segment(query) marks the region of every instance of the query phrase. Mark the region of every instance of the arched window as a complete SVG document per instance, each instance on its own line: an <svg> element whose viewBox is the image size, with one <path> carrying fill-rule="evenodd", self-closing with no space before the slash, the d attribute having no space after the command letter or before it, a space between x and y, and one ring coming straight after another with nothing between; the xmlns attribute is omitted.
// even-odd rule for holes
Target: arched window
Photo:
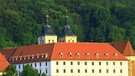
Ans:
<svg viewBox="0 0 135 76"><path fill-rule="evenodd" d="M96 58L99 58L99 54L97 52L95 55Z"/></svg>
<svg viewBox="0 0 135 76"><path fill-rule="evenodd" d="M72 53L69 53L69 58L72 58Z"/></svg>
<svg viewBox="0 0 135 76"><path fill-rule="evenodd" d="M60 58L64 57L63 56L63 53L59 53Z"/></svg>
<svg viewBox="0 0 135 76"><path fill-rule="evenodd" d="M116 52L114 55L114 58L118 58L118 54Z"/></svg>
<svg viewBox="0 0 135 76"><path fill-rule="evenodd" d="M80 58L80 54L78 52L76 55L77 58Z"/></svg>
<svg viewBox="0 0 135 76"><path fill-rule="evenodd" d="M109 57L109 54L107 53L106 52L104 56L107 58Z"/></svg>
<svg viewBox="0 0 135 76"><path fill-rule="evenodd" d="M86 58L90 58L90 54L88 53L86 53Z"/></svg>

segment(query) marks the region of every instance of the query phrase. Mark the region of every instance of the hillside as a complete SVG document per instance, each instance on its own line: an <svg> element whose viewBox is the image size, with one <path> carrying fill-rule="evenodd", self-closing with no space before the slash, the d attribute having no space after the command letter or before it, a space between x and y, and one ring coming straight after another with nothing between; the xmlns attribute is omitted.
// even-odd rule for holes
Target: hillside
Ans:
<svg viewBox="0 0 135 76"><path fill-rule="evenodd" d="M48 13L49 17L49 24L53 27L55 34L60 35L62 31L62 27L64 26L64 19L65 15L69 15L69 24L72 28L73 32L78 36L78 41L97 42L106 42L119 41L130 40L135 50L135 8L134 3L135 5L135 0L84 0L35 0L0 0L0 47L11 47L9 46L15 47L25 45L37 44L37 38L38 34L40 34L42 26L45 24L45 17Z"/></svg>

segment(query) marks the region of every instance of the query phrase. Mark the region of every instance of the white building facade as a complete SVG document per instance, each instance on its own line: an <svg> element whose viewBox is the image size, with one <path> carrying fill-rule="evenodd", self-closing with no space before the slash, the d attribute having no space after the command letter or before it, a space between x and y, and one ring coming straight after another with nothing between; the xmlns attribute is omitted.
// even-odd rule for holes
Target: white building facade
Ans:
<svg viewBox="0 0 135 76"><path fill-rule="evenodd" d="M18 72L18 76L20 76L24 66L27 64L31 65L32 67L37 69L40 74L44 73L48 76L89 76L128 76L128 60L121 54L115 49L110 46L109 44L105 43L51 43L53 44L34 45L30 46L26 46L18 48L14 54L14 56L10 59L10 63L15 65ZM20 54L22 53L23 53L21 57ZM17 57L18 54L19 56ZM104 48L105 47L107 48ZM30 51L27 51L28 50ZM34 54L31 54L32 53Z"/></svg>

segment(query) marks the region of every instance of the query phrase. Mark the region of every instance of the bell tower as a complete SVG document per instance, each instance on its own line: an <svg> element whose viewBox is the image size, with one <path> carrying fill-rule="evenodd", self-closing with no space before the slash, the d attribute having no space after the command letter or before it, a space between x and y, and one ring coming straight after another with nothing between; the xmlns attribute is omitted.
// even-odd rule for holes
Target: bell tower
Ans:
<svg viewBox="0 0 135 76"><path fill-rule="evenodd" d="M49 16L47 14L46 17L46 23L42 28L41 34L38 36L38 44L42 44L51 43L56 43L57 41L57 35L55 35L52 29L51 25L49 25L49 19L48 21Z"/></svg>
<svg viewBox="0 0 135 76"><path fill-rule="evenodd" d="M68 24L68 16L66 16L65 19L65 25L62 30L62 34L58 37L58 42L77 42L77 36L74 35L71 28Z"/></svg>

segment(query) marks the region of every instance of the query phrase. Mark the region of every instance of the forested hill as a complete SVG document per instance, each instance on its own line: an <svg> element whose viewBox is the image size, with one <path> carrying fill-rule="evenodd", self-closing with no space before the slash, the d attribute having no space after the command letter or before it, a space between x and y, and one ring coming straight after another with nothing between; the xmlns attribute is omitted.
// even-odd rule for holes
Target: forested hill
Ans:
<svg viewBox="0 0 135 76"><path fill-rule="evenodd" d="M78 41L97 42L104 42L121 41L130 40L134 48L135 48L135 8L134 3L135 5L135 0L0 0L0 47L11 47L9 46L15 47L25 45L37 44L37 36L40 34L42 26L45 24L45 17L48 13L49 17L49 23L53 28L55 34L60 35L62 31L62 27L64 26L64 19L65 15L69 15L69 24L72 28L73 32L78 36Z"/></svg>

